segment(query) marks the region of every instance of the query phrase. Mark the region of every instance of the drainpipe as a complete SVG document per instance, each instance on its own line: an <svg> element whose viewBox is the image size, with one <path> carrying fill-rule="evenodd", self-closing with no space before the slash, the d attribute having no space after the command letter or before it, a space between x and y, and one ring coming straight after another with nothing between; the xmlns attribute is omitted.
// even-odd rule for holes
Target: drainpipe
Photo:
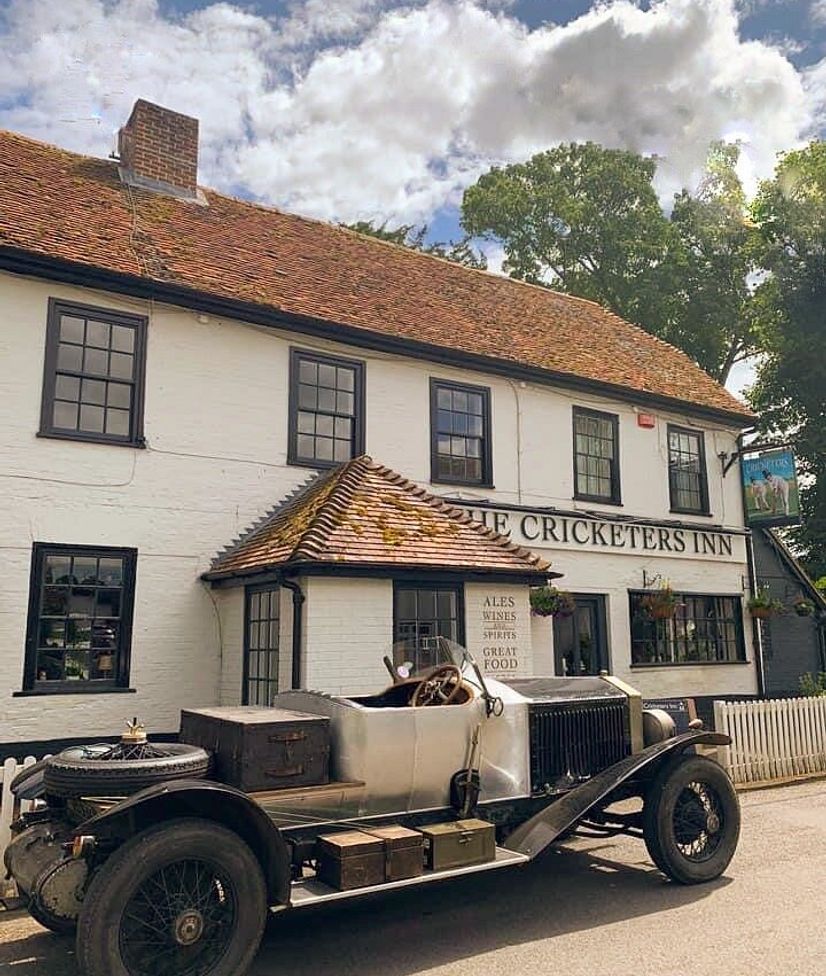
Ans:
<svg viewBox="0 0 826 976"><path fill-rule="evenodd" d="M292 624L292 664L291 685L293 689L299 689L301 685L301 677L302 617L302 609L305 597L301 588L296 582L282 578L279 582L281 586L288 589L292 592L293 617Z"/></svg>

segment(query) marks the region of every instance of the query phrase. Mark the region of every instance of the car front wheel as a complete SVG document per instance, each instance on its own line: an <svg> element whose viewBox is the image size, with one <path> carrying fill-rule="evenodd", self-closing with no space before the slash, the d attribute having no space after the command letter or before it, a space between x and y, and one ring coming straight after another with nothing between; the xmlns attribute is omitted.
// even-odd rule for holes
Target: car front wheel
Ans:
<svg viewBox="0 0 826 976"><path fill-rule="evenodd" d="M267 909L266 887L260 865L249 847L234 832L208 821L190 819L161 823L135 836L116 851L94 875L83 900L77 932L77 956L81 971L89 976L242 976L253 960L263 932Z"/></svg>
<svg viewBox="0 0 826 976"><path fill-rule="evenodd" d="M732 859L738 842L740 826L740 811L738 798L728 775L717 763L703 757L687 756L665 766L651 783L645 798L643 818L644 838L650 856L660 870L674 880L684 884L703 883L719 877Z"/></svg>

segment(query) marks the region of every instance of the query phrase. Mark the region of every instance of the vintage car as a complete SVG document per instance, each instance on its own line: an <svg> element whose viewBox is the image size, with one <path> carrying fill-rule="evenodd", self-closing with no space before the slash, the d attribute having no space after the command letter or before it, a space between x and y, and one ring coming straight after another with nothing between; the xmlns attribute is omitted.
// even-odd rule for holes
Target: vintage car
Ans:
<svg viewBox="0 0 826 976"><path fill-rule="evenodd" d="M738 841L740 820L737 796L724 770L705 753L729 739L697 727L678 735L667 713L643 709L639 693L608 674L577 678L527 677L498 682L484 676L468 651L440 640L418 673L395 652L385 659L393 683L377 695L348 697L294 690L277 695L272 709L212 709L184 717L182 738L199 742L152 743L134 726L119 744L73 748L24 771L12 786L18 797L37 802L14 826L15 836L5 855L7 868L36 919L57 932L76 931L78 963L88 976L242 976L256 954L268 911L277 912L476 872L516 868L576 829L642 837L656 866L677 883L692 884L716 879L728 866ZM329 741L329 776L297 786L321 753L302 754L310 740L299 723L322 727ZM217 778L222 772L239 783L258 772L287 780L266 788L241 790ZM219 729L209 751L201 748L202 729Z"/></svg>

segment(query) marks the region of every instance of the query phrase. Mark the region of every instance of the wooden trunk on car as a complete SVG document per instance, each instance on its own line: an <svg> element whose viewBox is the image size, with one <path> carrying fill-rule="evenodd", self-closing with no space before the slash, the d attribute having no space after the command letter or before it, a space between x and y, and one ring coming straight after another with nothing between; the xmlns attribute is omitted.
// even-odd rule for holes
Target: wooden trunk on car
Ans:
<svg viewBox="0 0 826 976"><path fill-rule="evenodd" d="M295 787L321 785L329 782L330 735L329 718L295 711L255 706L182 710L180 741L203 747L214 754L214 775L219 780L246 792L253 792Z"/></svg>
<svg viewBox="0 0 826 976"><path fill-rule="evenodd" d="M421 833L399 826L392 826L371 828L367 831L356 830L320 836L318 840L318 877L326 884L339 890L347 890L420 876L423 871L423 839Z"/></svg>
<svg viewBox="0 0 826 976"><path fill-rule="evenodd" d="M425 863L428 868L435 871L489 862L495 859L495 825L476 819L466 819L419 828L424 836Z"/></svg>

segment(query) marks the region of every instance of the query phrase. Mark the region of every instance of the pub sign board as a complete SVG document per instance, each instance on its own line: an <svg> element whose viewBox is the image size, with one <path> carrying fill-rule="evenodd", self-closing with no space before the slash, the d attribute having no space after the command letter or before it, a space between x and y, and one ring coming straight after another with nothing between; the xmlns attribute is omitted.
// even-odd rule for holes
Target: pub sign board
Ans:
<svg viewBox="0 0 826 976"><path fill-rule="evenodd" d="M794 456L790 450L782 449L749 454L741 460L741 467L746 520L749 525L766 527L796 524L800 522L800 508L799 493Z"/></svg>

